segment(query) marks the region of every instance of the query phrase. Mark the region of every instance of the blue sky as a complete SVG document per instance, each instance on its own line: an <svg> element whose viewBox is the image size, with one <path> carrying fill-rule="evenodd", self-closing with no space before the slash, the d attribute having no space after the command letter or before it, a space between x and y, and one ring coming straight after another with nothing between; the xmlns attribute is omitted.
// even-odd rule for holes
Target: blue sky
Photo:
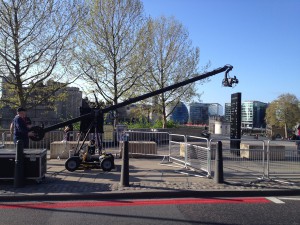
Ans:
<svg viewBox="0 0 300 225"><path fill-rule="evenodd" d="M209 71L230 63L234 68L229 76L236 75L240 82L235 88L225 88L220 85L225 74L219 74L211 77L210 82L201 85L197 85L198 93L203 93L201 100L206 103L219 103L223 105L231 100L231 93L242 92L242 101L255 100L265 102L270 102L277 99L279 95L287 93L294 94L300 101L300 0L143 0L145 13L154 18L161 16L173 16L186 27L194 46L200 47L200 58L199 69L210 61L211 65Z"/></svg>

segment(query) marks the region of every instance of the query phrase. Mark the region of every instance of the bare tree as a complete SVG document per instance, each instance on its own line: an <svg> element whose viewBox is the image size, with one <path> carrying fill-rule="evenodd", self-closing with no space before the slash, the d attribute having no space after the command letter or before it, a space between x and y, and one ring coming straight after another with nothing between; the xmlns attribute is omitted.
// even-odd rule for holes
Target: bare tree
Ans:
<svg viewBox="0 0 300 225"><path fill-rule="evenodd" d="M33 106L38 105L47 100L49 101L55 92L62 87L62 82L70 83L71 81L67 75L67 67L70 62L70 54L69 50L74 48L71 44L70 39L75 30L76 26L81 15L80 9L81 3L76 0L64 0L60 1L54 0L0 0L0 77L3 83L2 88L2 96L1 101L2 105L8 105L11 107L21 106L29 108ZM44 83L52 79L51 86L45 86Z"/></svg>
<svg viewBox="0 0 300 225"><path fill-rule="evenodd" d="M147 59L148 66L150 69L147 74L147 79L144 79L142 85L148 91L152 91L157 90L192 77L196 74L199 57L200 52L198 48L194 48L188 36L188 31L183 26L183 25L172 17L168 18L162 16L159 18L154 20L150 19L148 23L149 36L146 37L148 50ZM155 100L156 112L158 112L165 128L167 118L173 110L167 112L167 108L176 106L179 102L184 100L189 101L192 97L196 95L195 88L195 84L191 84L159 95Z"/></svg>
<svg viewBox="0 0 300 225"><path fill-rule="evenodd" d="M80 34L77 39L78 45L75 52L80 68L84 73L83 77L85 82L87 82L89 90L88 91L92 90L101 95L105 102L111 104L115 105L122 99L132 97L135 92L134 88L135 82L143 75L145 68L144 51L145 45L143 45L141 36L146 34L144 28L143 6L140 0L91 0L87 2L89 9L86 21L82 24Z"/></svg>

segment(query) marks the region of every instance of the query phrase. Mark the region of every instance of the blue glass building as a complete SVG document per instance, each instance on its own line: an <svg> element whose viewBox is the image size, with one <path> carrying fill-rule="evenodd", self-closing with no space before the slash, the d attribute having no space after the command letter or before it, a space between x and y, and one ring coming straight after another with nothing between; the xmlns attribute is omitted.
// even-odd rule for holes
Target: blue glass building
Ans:
<svg viewBox="0 0 300 225"><path fill-rule="evenodd" d="M189 114L188 109L184 103L180 102L174 109L169 118L171 120L180 124L185 124L187 123L189 118Z"/></svg>
<svg viewBox="0 0 300 225"><path fill-rule="evenodd" d="M208 104L200 103L191 103L190 106L190 122L193 124L206 124L208 123L209 115L209 106Z"/></svg>

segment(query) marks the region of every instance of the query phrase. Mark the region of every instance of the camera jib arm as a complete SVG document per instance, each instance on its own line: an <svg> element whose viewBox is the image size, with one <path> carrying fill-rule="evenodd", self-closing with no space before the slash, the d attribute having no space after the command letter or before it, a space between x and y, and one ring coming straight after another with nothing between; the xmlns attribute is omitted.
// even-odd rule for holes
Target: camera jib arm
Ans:
<svg viewBox="0 0 300 225"><path fill-rule="evenodd" d="M180 82L152 92L136 97L128 99L121 103L116 104L103 109L98 106L97 108L91 110L91 112L83 115L79 117L63 122L44 128L43 127L35 126L31 128L35 135L31 139L35 141L39 141L43 139L46 132L58 129L70 124L78 122L83 121L89 120L96 124L99 129L99 132L103 133L103 114L104 114L117 109L137 102L166 92L195 82L201 80L202 80L220 73L225 72L225 76L221 84L226 87L232 87L233 85L238 83L238 79L234 76L234 78L229 77L228 73L232 70L233 66L229 65L225 65L224 67L221 67L214 70L194 77L184 81Z"/></svg>

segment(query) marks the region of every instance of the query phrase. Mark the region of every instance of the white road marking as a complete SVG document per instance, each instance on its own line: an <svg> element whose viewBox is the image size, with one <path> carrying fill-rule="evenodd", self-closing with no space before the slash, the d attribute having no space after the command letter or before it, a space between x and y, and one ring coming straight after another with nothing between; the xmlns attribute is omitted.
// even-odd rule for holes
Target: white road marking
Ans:
<svg viewBox="0 0 300 225"><path fill-rule="evenodd" d="M279 199L275 197L267 197L265 198L277 204L285 204L285 202L284 202Z"/></svg>
<svg viewBox="0 0 300 225"><path fill-rule="evenodd" d="M291 200L300 201L300 197L280 197L280 199L285 200Z"/></svg>

